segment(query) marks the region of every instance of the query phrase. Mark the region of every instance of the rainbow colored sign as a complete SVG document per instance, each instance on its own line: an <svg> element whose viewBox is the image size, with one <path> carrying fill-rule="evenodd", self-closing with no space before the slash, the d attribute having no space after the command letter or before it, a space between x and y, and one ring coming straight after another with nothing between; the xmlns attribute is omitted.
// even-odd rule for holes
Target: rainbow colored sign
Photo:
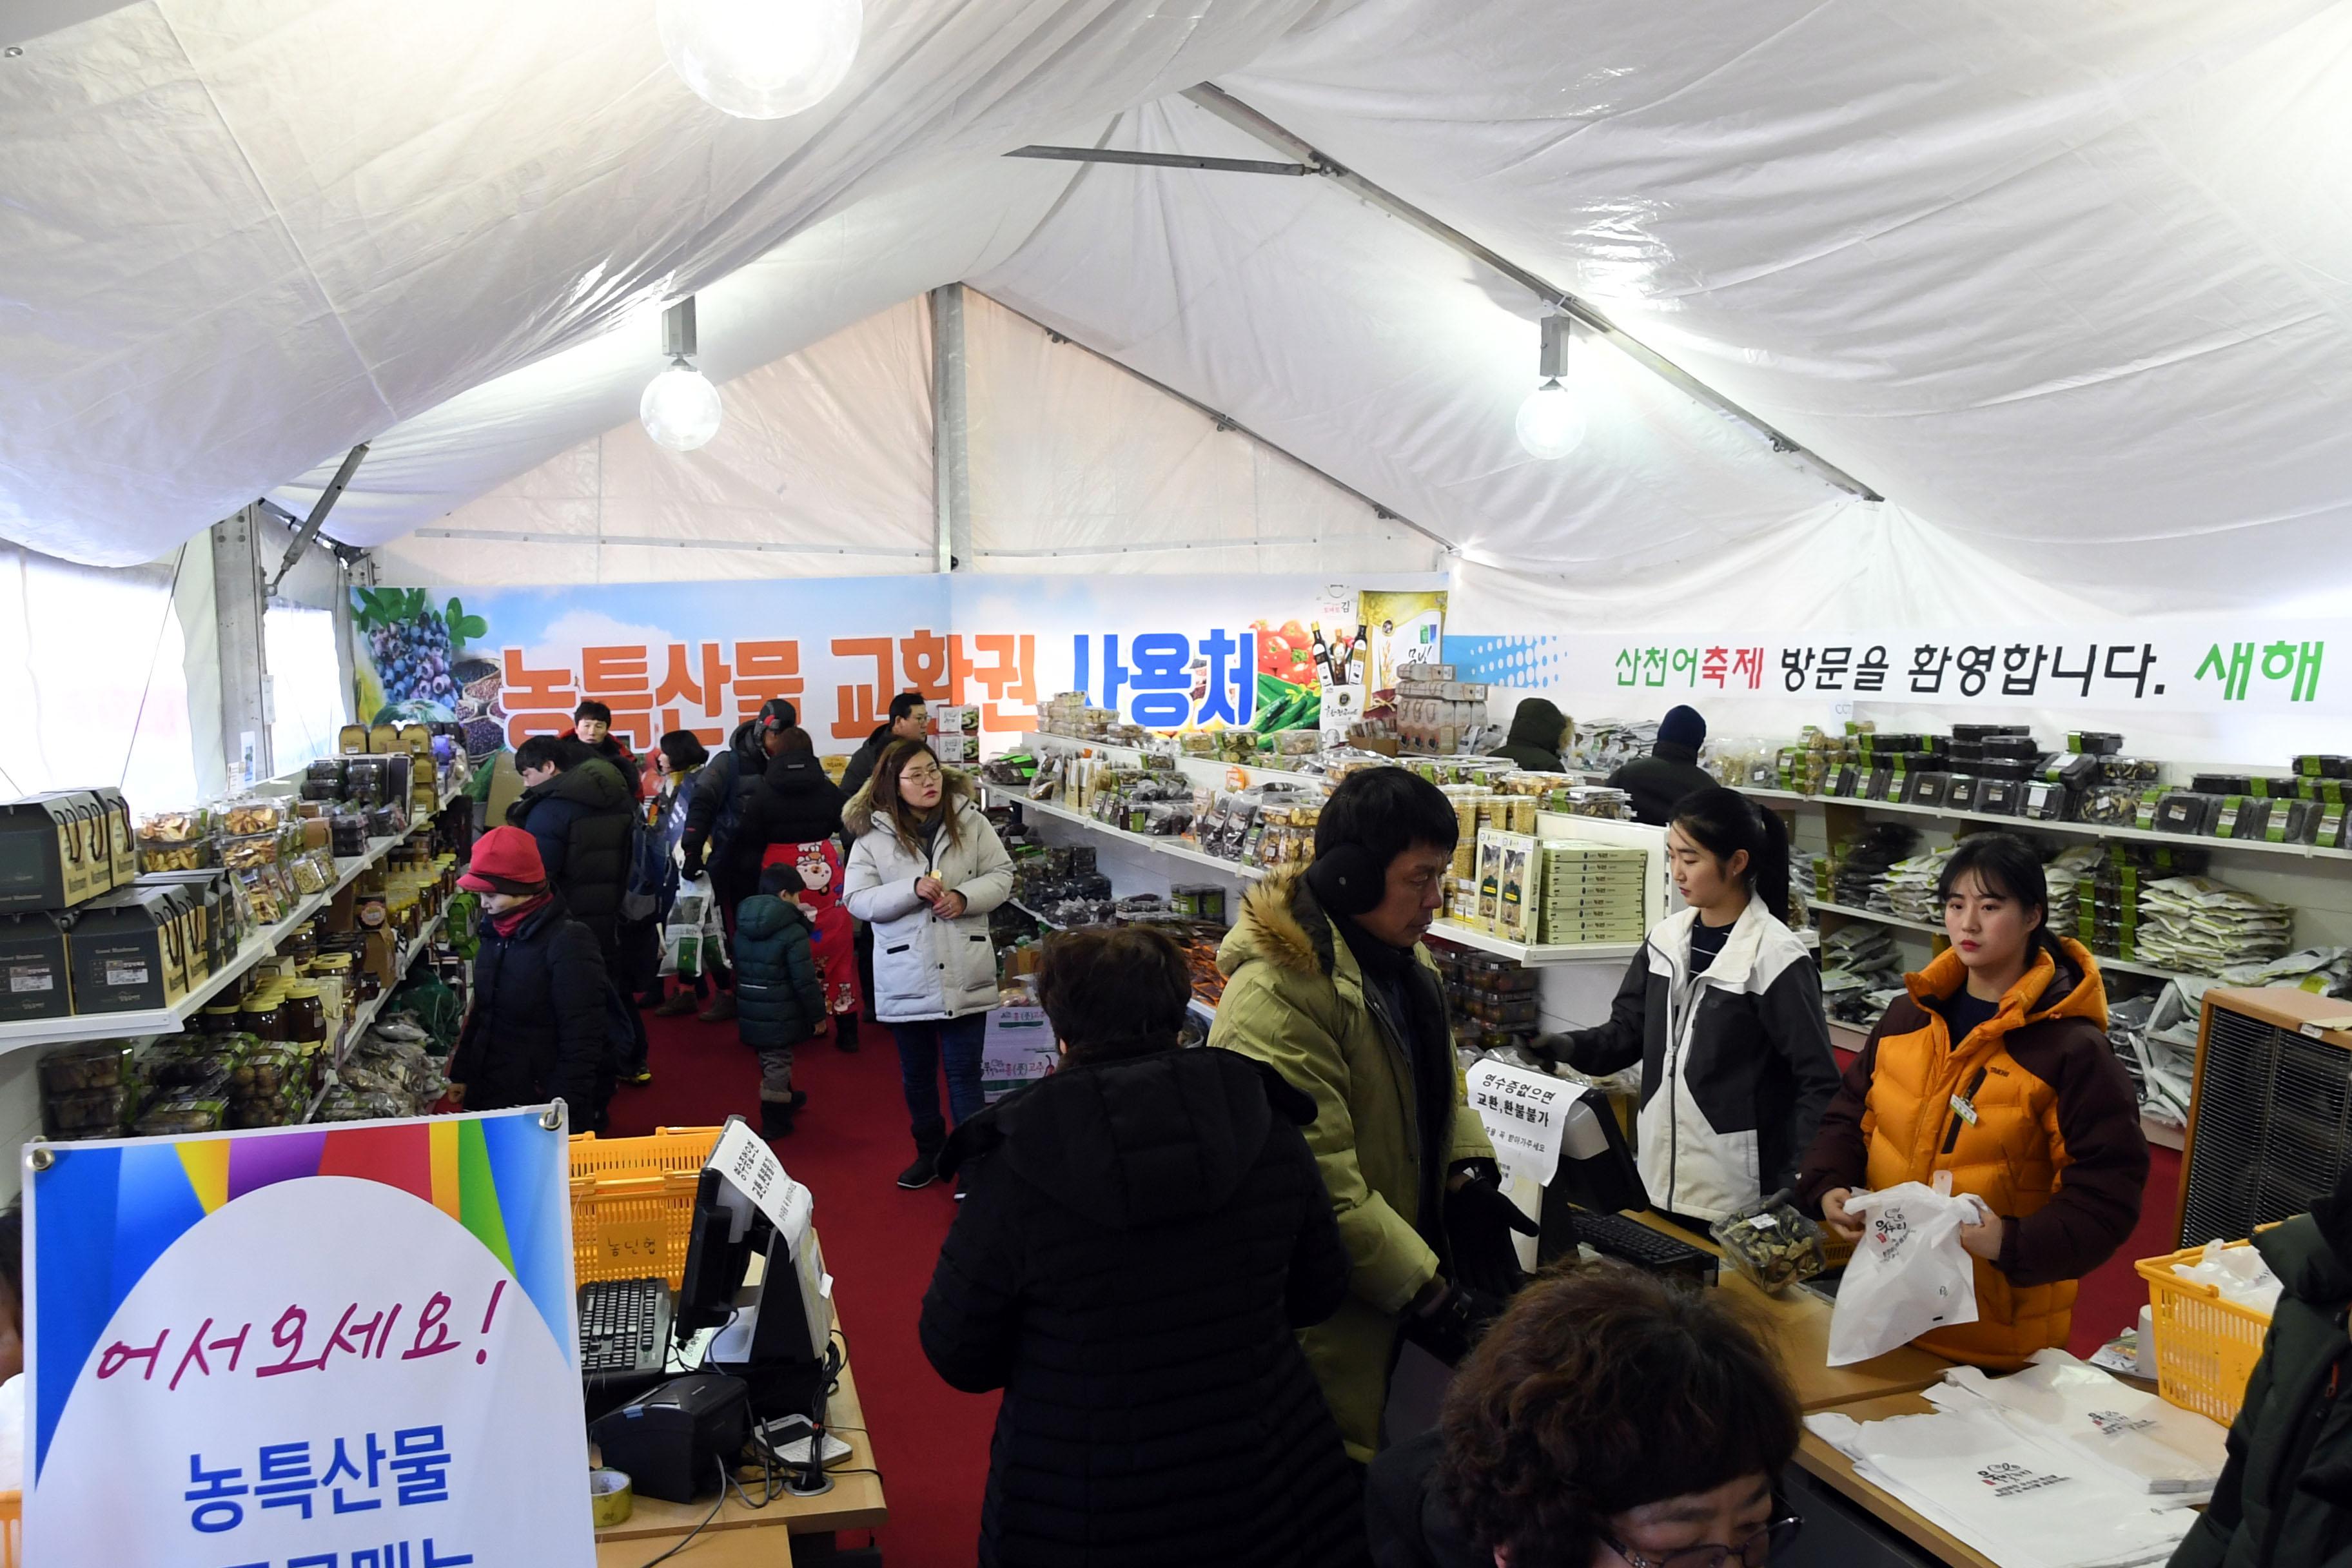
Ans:
<svg viewBox="0 0 2352 1568"><path fill-rule="evenodd" d="M28 1412L33 1433L26 1529L33 1560L49 1563L373 1561L362 1552L432 1563L585 1560L593 1551L578 1479L586 1460L574 1334L566 1137L530 1110L455 1118L47 1147L47 1167L26 1173Z"/></svg>

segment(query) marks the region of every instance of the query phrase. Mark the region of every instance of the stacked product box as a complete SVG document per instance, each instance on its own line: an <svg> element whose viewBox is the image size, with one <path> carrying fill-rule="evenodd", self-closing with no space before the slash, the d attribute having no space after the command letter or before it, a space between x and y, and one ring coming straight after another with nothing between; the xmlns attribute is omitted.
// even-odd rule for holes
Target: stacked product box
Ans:
<svg viewBox="0 0 2352 1568"><path fill-rule="evenodd" d="M1540 843L1541 882L1540 919L1530 940L1548 944L1640 942L1645 933L1645 887L1648 858L1640 850L1574 841L1549 840Z"/></svg>
<svg viewBox="0 0 2352 1568"><path fill-rule="evenodd" d="M1416 663L1400 667L1396 689L1397 733L1403 752L1444 755L1459 751L1466 735L1486 722L1489 691L1486 683L1459 681L1453 665Z"/></svg>
<svg viewBox="0 0 2352 1568"><path fill-rule="evenodd" d="M929 743L942 763L969 767L979 763L979 708L970 705L941 705L928 707Z"/></svg>

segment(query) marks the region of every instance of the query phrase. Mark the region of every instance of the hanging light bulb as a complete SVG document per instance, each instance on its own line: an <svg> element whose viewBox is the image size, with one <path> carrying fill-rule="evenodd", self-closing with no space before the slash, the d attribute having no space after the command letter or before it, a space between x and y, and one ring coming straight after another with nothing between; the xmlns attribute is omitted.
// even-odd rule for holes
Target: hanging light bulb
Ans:
<svg viewBox="0 0 2352 1568"><path fill-rule="evenodd" d="M718 388L688 362L697 350L694 300L690 297L667 309L664 315L665 353L672 356L671 367L649 381L640 399L640 419L650 437L661 447L678 452L694 451L711 441L722 421L722 405Z"/></svg>
<svg viewBox="0 0 2352 1568"><path fill-rule="evenodd" d="M747 119L773 120L802 112L827 98L847 76L859 47L863 19L861 0L658 0L657 20L664 53L679 76L697 94L725 112Z"/></svg>
<svg viewBox="0 0 2352 1568"><path fill-rule="evenodd" d="M1522 404L1516 417L1516 434L1524 449L1538 458L1549 460L1567 457L1580 446L1585 435L1586 420L1574 395L1560 384L1566 374L1570 318L1556 314L1543 319L1539 374L1545 380Z"/></svg>

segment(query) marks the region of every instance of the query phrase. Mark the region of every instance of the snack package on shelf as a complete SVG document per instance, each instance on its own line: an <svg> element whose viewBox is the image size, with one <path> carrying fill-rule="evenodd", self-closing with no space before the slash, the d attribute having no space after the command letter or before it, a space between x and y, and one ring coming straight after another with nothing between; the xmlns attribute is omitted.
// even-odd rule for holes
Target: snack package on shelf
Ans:
<svg viewBox="0 0 2352 1568"><path fill-rule="evenodd" d="M139 867L142 872L199 869L215 864L210 840L212 829L210 815L200 809L144 814L138 821L135 836Z"/></svg>

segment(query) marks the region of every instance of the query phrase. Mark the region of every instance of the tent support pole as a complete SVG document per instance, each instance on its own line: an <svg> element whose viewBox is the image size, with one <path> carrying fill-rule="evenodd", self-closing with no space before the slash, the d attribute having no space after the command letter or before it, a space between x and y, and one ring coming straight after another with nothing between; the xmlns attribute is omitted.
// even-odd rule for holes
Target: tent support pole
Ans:
<svg viewBox="0 0 2352 1568"><path fill-rule="evenodd" d="M1623 331L1600 310L1496 252L1421 208L1340 164L1264 114L1211 83L1202 83L1185 90L1183 96L1206 110L1320 174L1355 195L1516 283L1555 310L1571 317L1630 357L1707 407L1748 427L1832 486L1871 502L1885 497Z"/></svg>
<svg viewBox="0 0 2352 1568"><path fill-rule="evenodd" d="M1364 504L1380 521L1392 521L1437 546L1444 555L1454 556L1460 552L1451 541L1408 518L1249 428L1229 416L1043 322L990 295L982 297L1045 333L1052 342L1073 345L1210 419L1220 431L1234 431Z"/></svg>
<svg viewBox="0 0 2352 1568"><path fill-rule="evenodd" d="M222 716L222 740L233 777L241 771L246 786L274 775L270 742L270 707L263 622L267 601L260 559L262 511L257 502L214 526L212 552Z"/></svg>
<svg viewBox="0 0 2352 1568"><path fill-rule="evenodd" d="M1319 172L1309 164L1273 161L1235 159L1055 145L1030 145L1011 151L1004 156L1042 160L1108 163L1285 176L1303 176Z"/></svg>
<svg viewBox="0 0 2352 1568"><path fill-rule="evenodd" d="M929 295L933 344L931 390L934 429L934 484L937 512L937 571L949 574L964 566L971 557L965 341L962 284L953 283L932 289Z"/></svg>

